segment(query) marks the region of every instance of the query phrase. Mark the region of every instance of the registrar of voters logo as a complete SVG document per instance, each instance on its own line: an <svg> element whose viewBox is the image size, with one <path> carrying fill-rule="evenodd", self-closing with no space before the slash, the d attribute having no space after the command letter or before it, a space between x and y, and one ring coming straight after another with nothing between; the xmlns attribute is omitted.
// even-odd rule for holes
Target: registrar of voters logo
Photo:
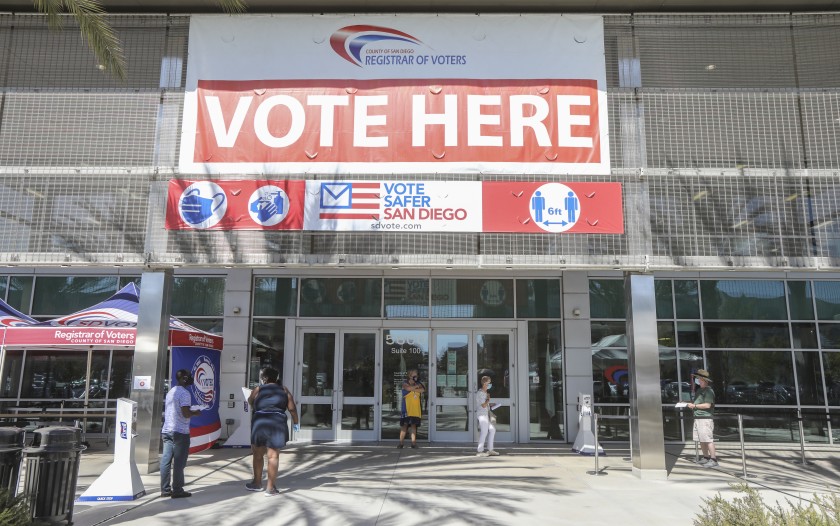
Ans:
<svg viewBox="0 0 840 526"><path fill-rule="evenodd" d="M192 372L194 383L192 387L195 398L201 403L212 406L214 402L216 394L216 372L212 362L206 355L201 355L196 360L192 368Z"/></svg>
<svg viewBox="0 0 840 526"><path fill-rule="evenodd" d="M567 186L559 183L548 183L539 187L530 197L530 211L531 217L535 224L545 231L555 233L564 232L572 228L580 218L580 200L576 193Z"/></svg>
<svg viewBox="0 0 840 526"><path fill-rule="evenodd" d="M387 60L380 60L379 62L392 62L396 65L409 64L414 62L415 45L422 45L421 41L409 34L390 28L371 25L354 25L344 27L333 33L330 39L331 46L338 55L349 62L361 67L374 64L375 60L367 60L367 54L363 58L362 53L369 44L384 42L391 44L388 49L376 48L377 53L370 53L372 59L374 56L387 57ZM380 50L387 53L379 53Z"/></svg>
<svg viewBox="0 0 840 526"><path fill-rule="evenodd" d="M458 54L431 52L421 40L410 34L389 27L370 25L350 25L337 30L330 36L330 45L338 56L359 67L394 66L449 66L466 65L466 55Z"/></svg>

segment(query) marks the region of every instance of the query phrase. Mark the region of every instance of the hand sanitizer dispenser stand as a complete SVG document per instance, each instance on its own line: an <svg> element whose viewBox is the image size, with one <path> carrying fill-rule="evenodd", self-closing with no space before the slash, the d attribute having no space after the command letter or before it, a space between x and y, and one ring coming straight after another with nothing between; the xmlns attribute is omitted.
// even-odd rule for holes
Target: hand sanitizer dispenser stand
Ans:
<svg viewBox="0 0 840 526"><path fill-rule="evenodd" d="M244 398L244 402L242 402L242 411L239 425L231 435L226 440L223 447L238 448L250 448L251 442L251 417L250 408L247 400L251 393L250 389L243 387L242 390Z"/></svg>
<svg viewBox="0 0 840 526"><path fill-rule="evenodd" d="M134 444L137 413L137 402L121 397L117 402L114 448L114 461L91 485L78 499L78 502L92 502L131 501L143 496L146 492L135 461L135 449Z"/></svg>
<svg viewBox="0 0 840 526"><path fill-rule="evenodd" d="M584 455L595 455L595 438L592 429L592 410L591 395L579 393L578 398L579 422L579 428L577 436L571 451ZM598 444L598 456L604 455L604 450Z"/></svg>

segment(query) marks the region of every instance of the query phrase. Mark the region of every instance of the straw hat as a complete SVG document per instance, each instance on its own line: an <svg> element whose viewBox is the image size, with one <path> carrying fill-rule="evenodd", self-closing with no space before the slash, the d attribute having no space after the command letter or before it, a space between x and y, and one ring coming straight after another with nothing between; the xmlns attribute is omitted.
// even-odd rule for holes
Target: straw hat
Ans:
<svg viewBox="0 0 840 526"><path fill-rule="evenodd" d="M700 378L704 379L709 382L712 382L712 379L711 379L708 371L703 369L698 369L694 374L694 376Z"/></svg>

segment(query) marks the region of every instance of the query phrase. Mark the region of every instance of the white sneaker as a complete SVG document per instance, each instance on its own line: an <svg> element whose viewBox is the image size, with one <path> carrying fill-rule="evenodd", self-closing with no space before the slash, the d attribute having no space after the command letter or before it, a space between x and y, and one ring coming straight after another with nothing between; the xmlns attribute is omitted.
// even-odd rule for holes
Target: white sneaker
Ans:
<svg viewBox="0 0 840 526"><path fill-rule="evenodd" d="M477 452L476 455L478 457L486 457L490 456L490 452L483 451L481 452Z"/></svg>
<svg viewBox="0 0 840 526"><path fill-rule="evenodd" d="M487 452L488 454L488 456L499 456L500 454L500 453L494 450L491 450Z"/></svg>

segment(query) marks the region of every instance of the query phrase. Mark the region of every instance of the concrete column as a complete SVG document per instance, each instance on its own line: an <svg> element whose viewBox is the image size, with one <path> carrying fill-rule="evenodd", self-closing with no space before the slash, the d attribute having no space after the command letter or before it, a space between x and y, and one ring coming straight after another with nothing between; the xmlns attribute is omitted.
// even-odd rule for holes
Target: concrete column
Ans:
<svg viewBox="0 0 840 526"><path fill-rule="evenodd" d="M625 289L627 314L626 319L626 330L629 365L630 388L631 444L633 463L632 471L637 477L645 479L667 479L665 458L660 383L654 275L625 273Z"/></svg>
<svg viewBox="0 0 840 526"><path fill-rule="evenodd" d="M236 268L228 271L225 283L224 314L224 347L221 359L220 386L220 417L222 425L222 438L226 438L239 426L249 421L250 414L244 411L245 400L241 388L247 384L249 360L251 327L251 300L253 284L253 277L251 269L243 268ZM234 420L232 425L226 424L230 420Z"/></svg>
<svg viewBox="0 0 840 526"><path fill-rule="evenodd" d="M563 273L563 324L565 383L566 430L565 437L567 442L574 443L579 429L579 412L577 408L577 398L579 393L593 395L593 383L589 283L588 273L580 271L568 271Z"/></svg>
<svg viewBox="0 0 840 526"><path fill-rule="evenodd" d="M159 470L159 454L163 407L166 390L165 385L168 362L169 323L171 296L173 277L171 268L165 270L142 273L137 331L133 365L133 377L146 376L151 378L150 389L134 389L133 381L130 398L138 403L136 429L135 456L138 469L142 474L150 474Z"/></svg>

